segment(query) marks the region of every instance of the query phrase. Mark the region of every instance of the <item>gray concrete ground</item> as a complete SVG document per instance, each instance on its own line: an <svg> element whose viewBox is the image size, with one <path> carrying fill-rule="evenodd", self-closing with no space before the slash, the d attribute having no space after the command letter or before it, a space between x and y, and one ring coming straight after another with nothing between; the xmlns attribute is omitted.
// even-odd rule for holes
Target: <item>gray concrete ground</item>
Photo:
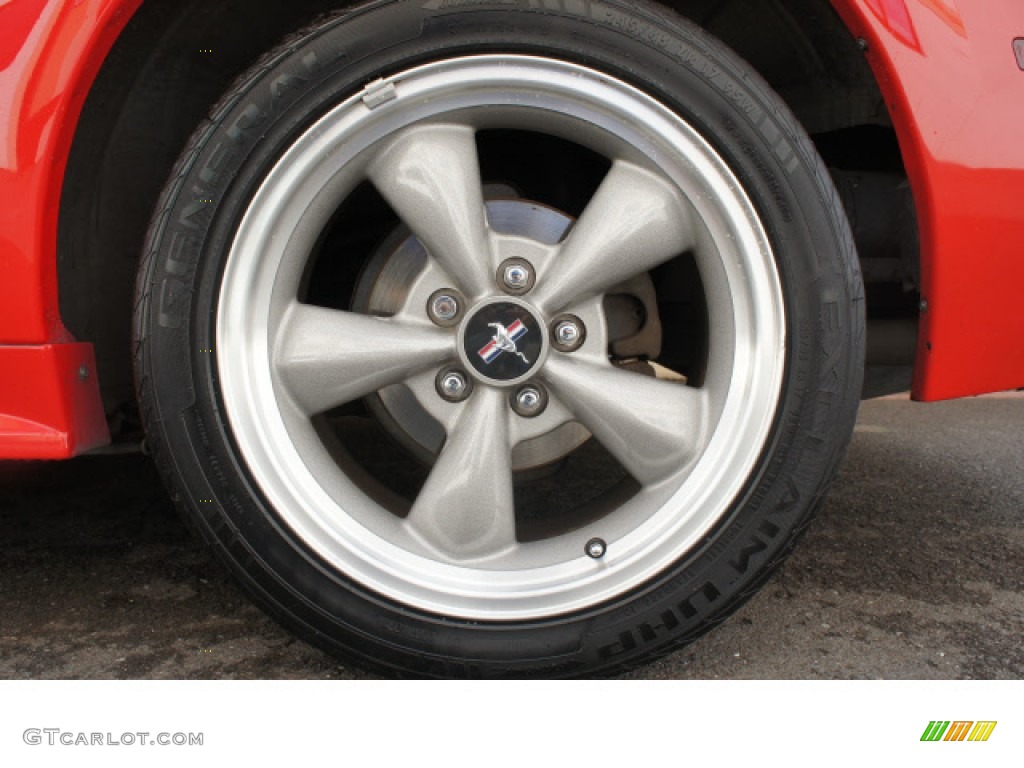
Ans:
<svg viewBox="0 0 1024 768"><path fill-rule="evenodd" d="M638 678L1024 678L1024 397L1008 395L925 406L894 398L864 403L852 448L829 501L793 556L758 596L715 631L685 649L629 675ZM170 508L148 460L140 456L83 458L64 464L0 463L0 678L351 678L364 676L292 638L247 601L201 544L191 538Z"/></svg>

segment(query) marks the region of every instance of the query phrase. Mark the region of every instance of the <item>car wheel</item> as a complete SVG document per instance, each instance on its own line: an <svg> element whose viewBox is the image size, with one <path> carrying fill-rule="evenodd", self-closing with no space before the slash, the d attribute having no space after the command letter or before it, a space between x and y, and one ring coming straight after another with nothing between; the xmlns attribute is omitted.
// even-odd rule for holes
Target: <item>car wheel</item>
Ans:
<svg viewBox="0 0 1024 768"><path fill-rule="evenodd" d="M340 13L288 39L237 82L194 135L167 186L148 234L136 315L138 391L150 447L173 496L256 601L296 633L342 658L391 673L440 676L571 676L605 674L644 662L696 638L743 603L788 550L828 488L852 431L862 374L864 319L856 254L835 190L811 143L776 95L726 47L668 11L639 2L556 4L506 0L499 3L378 2Z"/></svg>

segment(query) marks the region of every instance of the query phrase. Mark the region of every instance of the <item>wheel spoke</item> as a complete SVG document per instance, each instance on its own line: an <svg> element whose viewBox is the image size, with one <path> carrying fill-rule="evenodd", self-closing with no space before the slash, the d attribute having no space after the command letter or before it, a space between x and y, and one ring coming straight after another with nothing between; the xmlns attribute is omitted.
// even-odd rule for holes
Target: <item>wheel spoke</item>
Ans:
<svg viewBox="0 0 1024 768"><path fill-rule="evenodd" d="M550 314L556 313L585 298L603 293L609 288L631 277L648 271L691 247L693 239L689 213L681 195L670 183L639 167L619 160L612 167L562 247L553 265L538 284L534 300Z"/></svg>
<svg viewBox="0 0 1024 768"><path fill-rule="evenodd" d="M359 398L407 378L418 371L452 358L455 354L453 337L448 333L431 328L403 324L387 319L299 304L295 304L285 315L286 319L276 341L274 361L280 379L303 411L312 415Z"/></svg>
<svg viewBox="0 0 1024 768"><path fill-rule="evenodd" d="M409 129L390 142L370 166L368 174L373 184L461 289L470 296L480 296L492 287L496 265L492 263L474 131L467 126L433 125Z"/></svg>
<svg viewBox="0 0 1024 768"><path fill-rule="evenodd" d="M466 559L496 553L515 545L515 525L509 432L509 411L505 394L489 387L479 387L467 402L463 411L450 431L448 439L431 473L417 498L406 522L420 535L447 555L457 559Z"/></svg>
<svg viewBox="0 0 1024 768"><path fill-rule="evenodd" d="M606 449L643 485L651 485L669 476L697 454L707 411L702 391L684 385L601 365L556 357L549 359L545 369L545 377L559 396Z"/></svg>

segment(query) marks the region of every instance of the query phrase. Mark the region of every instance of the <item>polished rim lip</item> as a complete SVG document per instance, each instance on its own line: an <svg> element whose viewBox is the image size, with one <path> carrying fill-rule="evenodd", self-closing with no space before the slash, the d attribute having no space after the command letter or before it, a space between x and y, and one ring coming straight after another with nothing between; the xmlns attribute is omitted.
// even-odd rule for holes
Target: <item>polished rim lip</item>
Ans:
<svg viewBox="0 0 1024 768"><path fill-rule="evenodd" d="M596 562L585 556L554 566L516 571L492 571L432 560L401 549L359 525L319 486L293 444L280 411L266 405L277 402L271 370L268 317L253 312L253 301L268 301L272 288L257 278L268 273L266 264L253 266L273 217L292 204L279 185L281 176L303 164L314 164L329 147L348 157L338 167L400 127L423 120L422 104L376 123L387 131L357 150L347 142L377 118L355 95L325 115L288 149L257 192L235 235L222 280L217 317L217 356L224 406L236 443L257 484L284 523L333 568L386 597L427 612L476 620L516 620L545 618L589 608L643 584L689 552L729 510L750 476L771 430L785 367L785 321L781 288L766 233L742 187L714 150L682 119L634 87L588 68L552 59L523 56L470 56L417 67L391 79L407 97L436 95L435 114L468 106L462 85L471 86L475 95L522 89L530 93L531 108L545 108L544 98L576 98L588 106L598 106L622 120L642 121L652 131L651 147L670 145L680 155L673 170L686 166L718 191L714 201L690 199L696 208L728 219L743 263L728 266L730 289L742 287L739 278L760 283L749 310L751 329L734 316L734 360L725 406L712 437L692 473L651 518L613 545L604 559ZM751 401L771 404L744 418L736 411ZM710 507L696 522L685 510ZM734 445L747 446L740 460L731 454ZM449 110L439 107L447 93Z"/></svg>

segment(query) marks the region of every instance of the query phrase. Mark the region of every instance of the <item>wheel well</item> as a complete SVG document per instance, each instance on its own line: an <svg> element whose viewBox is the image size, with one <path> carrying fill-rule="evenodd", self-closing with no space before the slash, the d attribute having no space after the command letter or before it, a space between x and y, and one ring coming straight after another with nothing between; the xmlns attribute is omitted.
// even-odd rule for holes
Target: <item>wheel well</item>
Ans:
<svg viewBox="0 0 1024 768"><path fill-rule="evenodd" d="M338 6L338 0L225 0L147 0L121 35L94 84L79 121L65 179L58 230L58 270L62 319L78 339L94 343L105 408L115 431L135 422L130 356L130 322L135 274L147 224L161 189L191 132L234 78L293 29ZM884 100L859 47L826 0L665 0L665 4L691 19L741 54L784 98L813 138L830 168L905 175ZM914 274L916 263L903 271Z"/></svg>

